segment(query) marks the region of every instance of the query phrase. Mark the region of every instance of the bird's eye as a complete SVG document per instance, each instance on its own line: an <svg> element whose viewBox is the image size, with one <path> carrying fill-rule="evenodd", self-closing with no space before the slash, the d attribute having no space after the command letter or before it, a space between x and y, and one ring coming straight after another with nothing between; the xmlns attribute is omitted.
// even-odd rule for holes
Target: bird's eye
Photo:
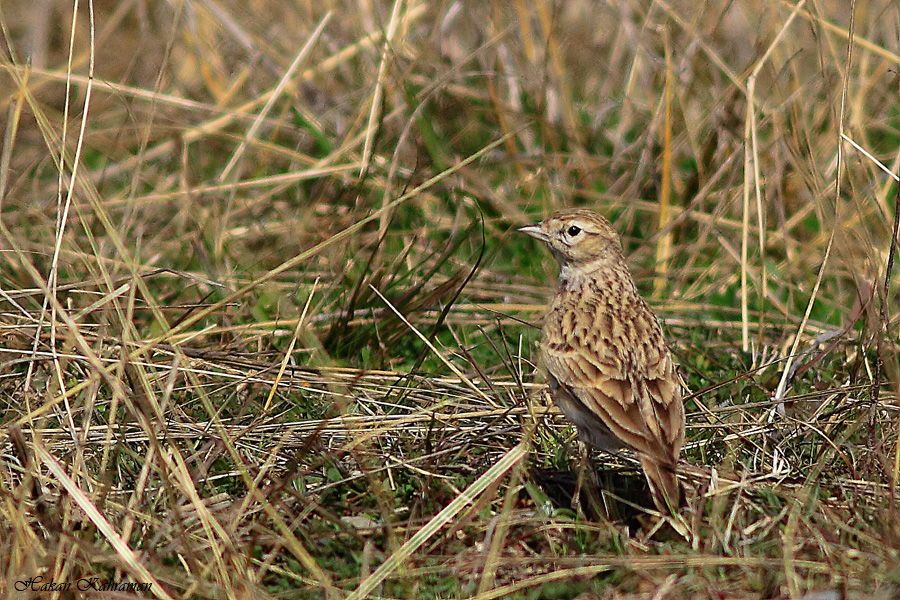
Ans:
<svg viewBox="0 0 900 600"><path fill-rule="evenodd" d="M582 230L578 226L572 225L567 230L567 234L572 237L574 237L578 235Z"/></svg>

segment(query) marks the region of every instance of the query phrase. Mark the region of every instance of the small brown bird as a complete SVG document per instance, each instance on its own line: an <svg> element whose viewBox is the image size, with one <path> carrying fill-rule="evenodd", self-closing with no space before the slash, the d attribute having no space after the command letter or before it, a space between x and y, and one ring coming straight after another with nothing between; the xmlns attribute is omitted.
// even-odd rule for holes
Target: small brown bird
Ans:
<svg viewBox="0 0 900 600"><path fill-rule="evenodd" d="M544 324L541 351L543 362L548 372L551 396L567 418L574 423L582 441L603 450L631 449L637 453L649 484L655 505L664 513L674 511L681 504L681 489L676 476L676 467L684 437L684 412L681 381L664 340L659 322L638 291L624 259L619 236L605 218L590 210L576 209L558 212L541 222L518 230L546 243L560 265L557 290Z"/></svg>

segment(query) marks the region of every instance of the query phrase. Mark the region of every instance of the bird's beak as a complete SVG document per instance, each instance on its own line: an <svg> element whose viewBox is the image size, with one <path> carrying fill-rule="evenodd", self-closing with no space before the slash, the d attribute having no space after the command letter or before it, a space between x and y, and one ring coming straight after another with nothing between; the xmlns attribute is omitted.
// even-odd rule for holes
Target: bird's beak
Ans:
<svg viewBox="0 0 900 600"><path fill-rule="evenodd" d="M530 225L518 228L517 231L524 233L541 241L546 242L549 240L548 236L542 227L540 223Z"/></svg>

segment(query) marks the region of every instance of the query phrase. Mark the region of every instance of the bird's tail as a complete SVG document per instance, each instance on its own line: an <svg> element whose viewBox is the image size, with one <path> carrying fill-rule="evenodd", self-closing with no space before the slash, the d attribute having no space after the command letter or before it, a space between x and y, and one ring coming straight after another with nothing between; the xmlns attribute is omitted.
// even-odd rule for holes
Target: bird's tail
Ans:
<svg viewBox="0 0 900 600"><path fill-rule="evenodd" d="M682 489L676 475L676 468L674 463L662 463L651 457L644 455L640 455L640 461L651 490L652 498L658 510L664 514L672 514L680 508L683 498Z"/></svg>

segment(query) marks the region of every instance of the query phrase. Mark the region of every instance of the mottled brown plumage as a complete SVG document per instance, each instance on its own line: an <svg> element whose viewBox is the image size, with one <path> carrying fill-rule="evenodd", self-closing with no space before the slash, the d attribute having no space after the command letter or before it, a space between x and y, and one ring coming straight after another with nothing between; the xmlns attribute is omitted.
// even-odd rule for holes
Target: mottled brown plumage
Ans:
<svg viewBox="0 0 900 600"><path fill-rule="evenodd" d="M560 264L558 286L543 328L542 359L548 374L551 395L566 417L575 424L581 439L592 446L607 450L630 448L637 453L651 489L655 505L665 513L678 507L681 500L680 486L676 477L676 467L684 437L684 413L681 381L664 340L659 322L638 292L623 256L619 237L607 220L593 211L579 209L559 212L540 223L519 230L546 243Z"/></svg>

